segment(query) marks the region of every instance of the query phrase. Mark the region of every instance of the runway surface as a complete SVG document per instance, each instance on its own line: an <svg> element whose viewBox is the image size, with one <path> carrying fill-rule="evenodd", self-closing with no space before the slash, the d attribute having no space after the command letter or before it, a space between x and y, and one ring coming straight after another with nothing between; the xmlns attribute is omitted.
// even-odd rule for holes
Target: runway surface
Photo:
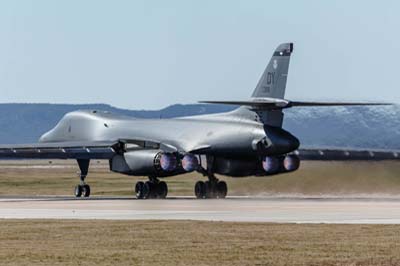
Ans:
<svg viewBox="0 0 400 266"><path fill-rule="evenodd" d="M138 200L130 198L103 198L77 199L70 197L28 197L24 198L4 197L0 199L0 218L11 219L93 219L134 220L159 219L221 221L268 222L287 223L347 223L352 224L356 223L375 224L400 224L400 199L348 199L298 198L251 198L233 197L222 200L199 200L189 197L175 198L163 200Z"/></svg>

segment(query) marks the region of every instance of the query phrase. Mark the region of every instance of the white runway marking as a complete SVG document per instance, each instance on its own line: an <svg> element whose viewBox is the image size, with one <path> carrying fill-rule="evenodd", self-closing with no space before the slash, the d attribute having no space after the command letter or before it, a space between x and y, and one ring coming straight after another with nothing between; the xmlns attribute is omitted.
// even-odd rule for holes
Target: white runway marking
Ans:
<svg viewBox="0 0 400 266"><path fill-rule="evenodd" d="M153 219L224 221L266 222L289 223L304 223L385 224L400 224L400 199L304 199L254 198L238 197L221 200L198 200L186 197L163 200L138 200L126 198L107 198L77 199L65 197L18 198L0 198L0 218L7 219L99 219L124 220L140 220Z"/></svg>

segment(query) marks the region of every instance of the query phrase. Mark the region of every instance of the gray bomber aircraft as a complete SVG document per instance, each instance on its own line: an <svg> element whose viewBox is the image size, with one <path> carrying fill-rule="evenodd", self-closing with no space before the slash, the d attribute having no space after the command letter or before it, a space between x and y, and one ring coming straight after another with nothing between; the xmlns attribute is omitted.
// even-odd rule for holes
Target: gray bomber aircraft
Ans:
<svg viewBox="0 0 400 266"><path fill-rule="evenodd" d="M300 144L297 138L282 128L283 117L283 109L292 107L301 106L363 105L372 103L338 103L289 101L284 98L290 58L293 51L293 43L284 43L277 47L268 65L249 100L245 101L215 101L206 103L212 103L236 105L241 106L232 112L170 119L139 119L93 110L77 111L66 114L53 129L43 135L36 144L16 145L0 145L0 158L76 159L80 169L80 183L75 188L75 197L89 197L91 188L85 181L89 168L90 159L108 159L111 171L132 176L148 176L149 180L145 182L140 181L135 184L135 193L138 198L166 198L168 191L167 185L161 178L196 171L209 179L205 182L199 180L194 187L196 198L224 198L227 194L227 183L218 180L215 174L237 177L250 176L267 176L291 172L298 169L301 159L315 160L380 159L396 159L398 154L394 152L351 151L327 149L298 149Z"/></svg>

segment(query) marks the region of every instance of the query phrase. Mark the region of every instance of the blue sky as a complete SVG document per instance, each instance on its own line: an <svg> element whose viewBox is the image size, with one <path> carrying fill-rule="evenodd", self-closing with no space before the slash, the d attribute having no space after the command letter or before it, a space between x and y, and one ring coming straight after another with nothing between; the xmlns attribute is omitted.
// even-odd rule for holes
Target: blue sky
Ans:
<svg viewBox="0 0 400 266"><path fill-rule="evenodd" d="M200 100L236 100L249 98L275 47L280 43L290 41L296 44L290 67L286 98L301 100L359 100L400 102L399 76L400 46L400 26L400 1L233 1L176 1L98 1L9 0L0 2L0 102L102 103L106 103L125 108L138 109L158 109L174 103L194 103Z"/></svg>

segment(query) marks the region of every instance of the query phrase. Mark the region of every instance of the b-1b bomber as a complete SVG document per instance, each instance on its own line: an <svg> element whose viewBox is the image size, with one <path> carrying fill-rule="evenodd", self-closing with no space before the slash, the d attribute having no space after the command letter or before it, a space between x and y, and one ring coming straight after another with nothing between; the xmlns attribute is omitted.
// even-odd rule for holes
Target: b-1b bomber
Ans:
<svg viewBox="0 0 400 266"><path fill-rule="evenodd" d="M90 160L107 159L111 171L127 175L148 177L147 181L138 181L134 187L134 193L138 199L165 198L168 193L168 187L163 178L196 171L200 176L206 177L205 181L200 180L195 184L194 193L197 198L225 198L228 191L226 182L218 180L216 174L234 177L256 176L263 177L296 171L299 167L301 159L318 160L326 160L369 159L373 160L398 158L396 152L378 152L353 150L317 149L301 149L299 140L289 132L282 128L284 109L300 106L369 105L377 103L307 102L291 101L284 98L288 74L289 64L293 49L293 43L285 43L277 46L250 99L242 101L208 101L204 103L237 105L238 109L225 113L185 117L170 119L139 119L96 110L81 110L66 114L53 129L42 135L36 144L0 145L0 158L74 159L78 162L80 183L76 185L74 192L75 197L89 197L91 189L86 180L89 170Z"/></svg>

